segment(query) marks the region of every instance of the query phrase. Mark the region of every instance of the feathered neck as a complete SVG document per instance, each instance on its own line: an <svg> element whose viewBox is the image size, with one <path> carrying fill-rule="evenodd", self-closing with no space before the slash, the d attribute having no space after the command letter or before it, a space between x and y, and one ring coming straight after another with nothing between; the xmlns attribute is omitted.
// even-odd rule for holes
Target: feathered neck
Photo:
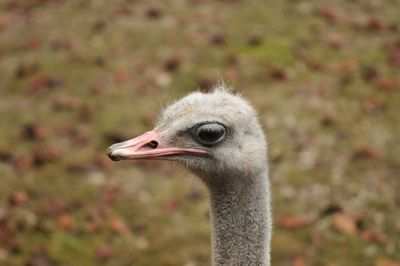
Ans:
<svg viewBox="0 0 400 266"><path fill-rule="evenodd" d="M217 266L226 265L255 265L266 266L270 265L271 212L270 211L270 197L268 175L267 169L264 169L251 176L233 177L225 176L226 182L219 182L209 186L211 205L210 214L211 212L213 265Z"/></svg>

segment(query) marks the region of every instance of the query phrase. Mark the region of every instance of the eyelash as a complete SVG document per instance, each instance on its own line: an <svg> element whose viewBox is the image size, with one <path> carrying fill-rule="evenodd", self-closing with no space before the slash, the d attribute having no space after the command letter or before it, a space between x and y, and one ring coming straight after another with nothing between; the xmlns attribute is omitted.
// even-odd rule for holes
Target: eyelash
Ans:
<svg viewBox="0 0 400 266"><path fill-rule="evenodd" d="M199 123L198 123L192 126L187 127L184 129L178 131L177 134L177 135L181 136L187 134L191 135L191 130L195 129L195 128L205 124L212 123L216 123L224 127L226 131L226 138L230 136L233 132L234 131L230 128L224 125L224 124L217 121L204 121Z"/></svg>
<svg viewBox="0 0 400 266"><path fill-rule="evenodd" d="M226 126L223 124L217 121L203 121L205 122L198 123L191 127L186 130L191 130L206 124L211 124L213 123L218 124L222 126L226 129Z"/></svg>

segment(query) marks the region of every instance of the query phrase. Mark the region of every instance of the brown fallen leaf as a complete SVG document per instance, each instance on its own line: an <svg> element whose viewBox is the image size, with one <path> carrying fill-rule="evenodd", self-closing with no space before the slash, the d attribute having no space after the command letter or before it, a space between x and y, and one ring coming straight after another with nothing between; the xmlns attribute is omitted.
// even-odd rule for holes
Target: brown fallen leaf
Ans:
<svg viewBox="0 0 400 266"><path fill-rule="evenodd" d="M325 5L323 6L322 6L317 9L318 13L330 22L337 22L339 19L338 10L331 5Z"/></svg>
<svg viewBox="0 0 400 266"><path fill-rule="evenodd" d="M104 189L101 194L100 199L101 197L101 202L106 205L112 204L112 203L121 191L122 191L121 186L121 185L113 180L111 180L111 181L107 183Z"/></svg>
<svg viewBox="0 0 400 266"><path fill-rule="evenodd" d="M102 222L107 216L108 215L107 208L102 207L100 208L94 208L89 210L88 217L87 217L89 221L92 221L98 223Z"/></svg>
<svg viewBox="0 0 400 266"><path fill-rule="evenodd" d="M98 224L94 222L88 222L84 224L86 225L85 226L86 232L90 233L94 233L97 232L100 227L99 224Z"/></svg>
<svg viewBox="0 0 400 266"><path fill-rule="evenodd" d="M347 235L355 235L357 232L357 228L355 219L351 216L347 214L341 213L335 213L333 217L333 225L336 230Z"/></svg>
<svg viewBox="0 0 400 266"><path fill-rule="evenodd" d="M13 156L10 150L4 149L0 149L0 161L6 162L10 162L13 158Z"/></svg>
<svg viewBox="0 0 400 266"><path fill-rule="evenodd" d="M196 189L191 189L186 196L187 199L194 202L197 202L201 201L204 197L204 196L201 192L200 190Z"/></svg>
<svg viewBox="0 0 400 266"><path fill-rule="evenodd" d="M65 231L69 231L73 229L74 228L74 224L72 219L70 215L66 214L61 214L58 218L58 224L61 229Z"/></svg>
<svg viewBox="0 0 400 266"><path fill-rule="evenodd" d="M80 107L79 114L79 119L80 117L81 121L86 122L90 121L95 111L96 107L94 104L90 103L85 103Z"/></svg>
<svg viewBox="0 0 400 266"><path fill-rule="evenodd" d="M358 62L354 59L349 59L340 63L337 68L338 68L338 71L342 73L346 73L353 72L357 70L359 66Z"/></svg>
<svg viewBox="0 0 400 266"><path fill-rule="evenodd" d="M375 81L375 82L378 88L384 91L390 92L394 92L399 90L399 85L397 81L395 79L391 78L380 78Z"/></svg>
<svg viewBox="0 0 400 266"><path fill-rule="evenodd" d="M53 266L58 265L54 259L50 257L47 251L42 248L39 249L39 250L35 252L29 257L27 262L23 265L30 266Z"/></svg>
<svg viewBox="0 0 400 266"><path fill-rule="evenodd" d="M343 36L339 35L330 35L327 39L326 41L329 46L336 49L340 49L341 48L345 45L346 41Z"/></svg>
<svg viewBox="0 0 400 266"><path fill-rule="evenodd" d="M66 167L66 169L69 173L76 174L88 173L91 170L93 170L92 166L87 164L88 163L84 163L80 161L78 162L73 162L69 163Z"/></svg>
<svg viewBox="0 0 400 266"><path fill-rule="evenodd" d="M321 118L320 122L321 126L325 127L329 127L335 124L337 120L336 119L336 118L330 115L325 115L325 116Z"/></svg>
<svg viewBox="0 0 400 266"><path fill-rule="evenodd" d="M63 37L59 37L52 39L50 42L50 47L54 50L68 50L72 49L75 45L74 39Z"/></svg>
<svg viewBox="0 0 400 266"><path fill-rule="evenodd" d="M104 262L111 258L114 254L114 250L113 250L112 246L108 245L109 244L104 244L96 250L96 254L95 256L96 260L100 262Z"/></svg>
<svg viewBox="0 0 400 266"><path fill-rule="evenodd" d="M103 19L98 19L98 20L94 22L92 26L92 30L95 32L102 32L107 26L107 21L106 21Z"/></svg>
<svg viewBox="0 0 400 266"><path fill-rule="evenodd" d="M164 64L164 70L171 72L178 70L182 62L182 58L179 56L175 55L168 59Z"/></svg>
<svg viewBox="0 0 400 266"><path fill-rule="evenodd" d="M39 48L42 44L42 41L37 37L33 37L29 38L26 42L25 46L27 47L25 48L31 49L35 49Z"/></svg>
<svg viewBox="0 0 400 266"><path fill-rule="evenodd" d="M293 266L305 266L305 263L303 258L301 257L296 257L293 262Z"/></svg>
<svg viewBox="0 0 400 266"><path fill-rule="evenodd" d="M116 217L112 217L109 221L108 226L112 231L119 234L124 235L128 234L130 232L129 228L125 222L122 218Z"/></svg>
<svg viewBox="0 0 400 266"><path fill-rule="evenodd" d="M146 11L146 16L150 19L157 19L161 17L162 15L162 11L159 7L151 6L153 7L149 7Z"/></svg>
<svg viewBox="0 0 400 266"><path fill-rule="evenodd" d="M148 94L153 87L153 82L148 80L143 80L145 81L139 81L135 88L136 92L140 95L144 95Z"/></svg>
<svg viewBox="0 0 400 266"><path fill-rule="evenodd" d="M0 217L0 243L5 243L12 239L14 232L8 220L4 217Z"/></svg>
<svg viewBox="0 0 400 266"><path fill-rule="evenodd" d="M230 81L235 81L239 79L240 73L240 68L236 65L230 65L224 70L223 75L225 79L225 80Z"/></svg>
<svg viewBox="0 0 400 266"><path fill-rule="evenodd" d="M70 135L70 142L72 147L83 147L89 144L91 139L90 136L89 128L82 126L79 127L73 128L73 130Z"/></svg>
<svg viewBox="0 0 400 266"><path fill-rule="evenodd" d="M0 30L2 30L6 29L9 24L9 20L8 17L1 15L0 18Z"/></svg>
<svg viewBox="0 0 400 266"><path fill-rule="evenodd" d="M376 67L377 66L369 65L363 65L361 69L361 73L363 78L365 81L369 81L373 80L378 77L380 73Z"/></svg>
<svg viewBox="0 0 400 266"><path fill-rule="evenodd" d="M213 79L208 77L202 76L204 77L200 77L197 81L198 86L200 91L203 92L209 92L213 87L216 83L217 82Z"/></svg>
<svg viewBox="0 0 400 266"><path fill-rule="evenodd" d="M28 194L24 191L17 191L13 193L9 199L9 203L12 205L16 206L20 206L26 204L29 200Z"/></svg>
<svg viewBox="0 0 400 266"><path fill-rule="evenodd" d="M285 229L291 230L295 230L303 227L310 223L308 221L305 217L298 215L291 215L280 218L277 222L279 226L283 227Z"/></svg>
<svg viewBox="0 0 400 266"><path fill-rule="evenodd" d="M23 126L21 130L21 134L24 139L32 140L43 139L49 136L50 134L50 130L47 128L41 125L34 123L28 123Z"/></svg>
<svg viewBox="0 0 400 266"><path fill-rule="evenodd" d="M352 159L374 159L376 160L381 158L380 152L375 148L367 145L366 145L356 148L352 155Z"/></svg>
<svg viewBox="0 0 400 266"><path fill-rule="evenodd" d="M276 68L271 71L270 72L270 76L274 79L278 81L284 81L288 79L288 76L285 70L283 69Z"/></svg>
<svg viewBox="0 0 400 266"><path fill-rule="evenodd" d="M53 147L36 147L33 153L33 163L34 165L39 167L45 164L58 160L62 157L62 150L58 147L53 146Z"/></svg>
<svg viewBox="0 0 400 266"><path fill-rule="evenodd" d="M165 210L166 214L171 215L174 213L175 213L179 206L179 202L175 199L168 199L164 204L164 212Z"/></svg>
<svg viewBox="0 0 400 266"><path fill-rule="evenodd" d="M71 205L66 202L62 201L51 201L40 207L39 208L38 212L40 215L51 216L59 216L65 213L71 209Z"/></svg>
<svg viewBox="0 0 400 266"><path fill-rule="evenodd" d="M366 111L374 111L381 110L384 108L384 104L382 100L378 99L379 98L369 97L371 98L367 98L362 101L362 105Z"/></svg>
<svg viewBox="0 0 400 266"><path fill-rule="evenodd" d="M36 75L40 68L40 67L39 63L36 62L28 64L24 63L19 63L14 72L14 76L18 79L22 79L33 76L35 73Z"/></svg>
<svg viewBox="0 0 400 266"><path fill-rule="evenodd" d="M127 82L128 82L129 78L129 73L127 71L120 69L121 70L117 70L114 74L115 81L119 84L123 84Z"/></svg>
<svg viewBox="0 0 400 266"><path fill-rule="evenodd" d="M263 42L263 38L261 36L257 35L252 35L254 36L250 36L247 41L247 45L251 47L256 47L262 44Z"/></svg>
<svg viewBox="0 0 400 266"><path fill-rule="evenodd" d="M224 45L226 44L226 40L224 35L222 34L216 33L211 35L210 34L208 42L213 45L220 46Z"/></svg>
<svg viewBox="0 0 400 266"><path fill-rule="evenodd" d="M398 44L397 46L392 44L386 44L385 46L388 58L388 60L392 65L396 67L400 67L400 47Z"/></svg>
<svg viewBox="0 0 400 266"><path fill-rule="evenodd" d="M111 161L110 161L104 153L99 153L94 156L94 164L98 167L102 169L108 169L110 166Z"/></svg>
<svg viewBox="0 0 400 266"><path fill-rule="evenodd" d="M149 65L147 61L143 59L141 59L137 60L134 64L134 71L139 75L144 73L148 67Z"/></svg>
<svg viewBox="0 0 400 266"><path fill-rule="evenodd" d="M58 111L71 110L77 110L81 107L82 103L80 99L68 96L57 97L53 102L53 106L54 110Z"/></svg>
<svg viewBox="0 0 400 266"><path fill-rule="evenodd" d="M59 86L62 82L60 79L51 76L45 75L35 75L30 78L28 82L28 91L32 93L39 93L47 91L47 90L55 88Z"/></svg>
<svg viewBox="0 0 400 266"><path fill-rule="evenodd" d="M133 9L129 2L119 2L115 7L113 14L119 17L122 16L127 16L132 14L133 13Z"/></svg>
<svg viewBox="0 0 400 266"><path fill-rule="evenodd" d="M32 157L28 156L20 155L22 156L18 156L14 157L13 162L14 167L16 171L24 171L28 169L32 166L33 161Z"/></svg>
<svg viewBox="0 0 400 266"><path fill-rule="evenodd" d="M373 242L377 243L382 245L387 244L388 240L388 236L385 234L379 231L372 229L366 229L361 233L361 237L364 241Z"/></svg>
<svg viewBox="0 0 400 266"><path fill-rule="evenodd" d="M93 62L96 66L101 67L105 67L107 62L106 58L105 58L102 56L97 56L93 58Z"/></svg>
<svg viewBox="0 0 400 266"><path fill-rule="evenodd" d="M94 84L89 87L89 91L96 95L100 94L104 92L106 88L104 85L105 84L97 83L95 84Z"/></svg>
<svg viewBox="0 0 400 266"><path fill-rule="evenodd" d="M313 246L319 248L323 247L327 241L326 242L326 237L324 236L322 232L316 230L311 233L310 238Z"/></svg>
<svg viewBox="0 0 400 266"><path fill-rule="evenodd" d="M384 259L379 259L375 264L375 266L400 266L400 262L392 261L394 260Z"/></svg>
<svg viewBox="0 0 400 266"><path fill-rule="evenodd" d="M398 205L396 206L400 206L400 191L397 191L394 196L394 202Z"/></svg>
<svg viewBox="0 0 400 266"><path fill-rule="evenodd" d="M388 27L387 23L382 20L381 18L375 17L370 17L367 21L365 26L368 30L375 31L383 31L388 29Z"/></svg>

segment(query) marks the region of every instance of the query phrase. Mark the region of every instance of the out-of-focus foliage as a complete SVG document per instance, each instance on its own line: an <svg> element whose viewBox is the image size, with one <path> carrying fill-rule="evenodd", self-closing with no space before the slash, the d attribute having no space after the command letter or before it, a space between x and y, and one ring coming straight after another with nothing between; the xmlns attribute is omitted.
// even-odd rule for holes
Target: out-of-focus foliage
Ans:
<svg viewBox="0 0 400 266"><path fill-rule="evenodd" d="M167 162L111 163L104 154L108 145L131 137L151 128L158 111L168 102L198 88L206 90L222 77L256 106L269 138L273 198L274 230L272 249L273 265L359 265L400 266L400 4L398 0L335 1L301 1L179 0L173 1L1 0L0 8L0 265L210 265L210 254L207 193L200 182L184 170Z"/></svg>

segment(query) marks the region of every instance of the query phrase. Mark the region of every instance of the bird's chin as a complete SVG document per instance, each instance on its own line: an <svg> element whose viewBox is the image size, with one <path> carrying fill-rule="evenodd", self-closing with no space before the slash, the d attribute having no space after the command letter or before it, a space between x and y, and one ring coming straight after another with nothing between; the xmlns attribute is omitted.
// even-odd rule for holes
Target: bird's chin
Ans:
<svg viewBox="0 0 400 266"><path fill-rule="evenodd" d="M159 132L154 131L150 131L139 136L129 140L119 143L114 144L108 148L107 153L111 160L117 161L122 160L178 160L182 156L203 156L207 155L207 151L201 149L191 148L186 148L172 147L163 143L162 139Z"/></svg>

